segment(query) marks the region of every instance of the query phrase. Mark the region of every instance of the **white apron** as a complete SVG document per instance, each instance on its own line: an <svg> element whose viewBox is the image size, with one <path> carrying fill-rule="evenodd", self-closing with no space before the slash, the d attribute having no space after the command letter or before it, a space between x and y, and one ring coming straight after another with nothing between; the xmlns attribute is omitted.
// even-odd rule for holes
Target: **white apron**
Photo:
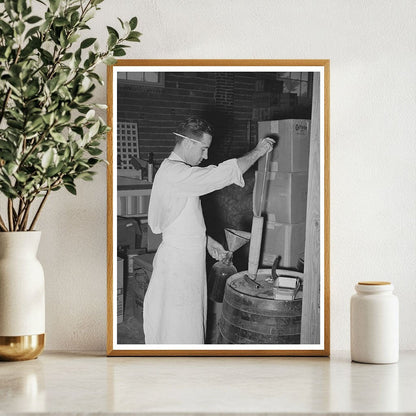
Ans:
<svg viewBox="0 0 416 416"><path fill-rule="evenodd" d="M199 197L233 183L244 187L244 181L236 159L231 159L216 166L200 167L190 167L179 156L172 152L168 159L164 160L155 176L150 201L148 223L154 233L162 233L163 239L153 260L153 271L148 289L145 296L143 313L145 340L146 344L204 344L207 302L206 289L206 273L205 269L206 243L205 226Z"/></svg>
<svg viewBox="0 0 416 416"><path fill-rule="evenodd" d="M206 273L205 267L206 245L205 226L199 196L189 197L181 214L164 230L162 242L158 249L153 262L153 271L150 282L144 301L144 331L146 344L204 344L207 302Z"/></svg>

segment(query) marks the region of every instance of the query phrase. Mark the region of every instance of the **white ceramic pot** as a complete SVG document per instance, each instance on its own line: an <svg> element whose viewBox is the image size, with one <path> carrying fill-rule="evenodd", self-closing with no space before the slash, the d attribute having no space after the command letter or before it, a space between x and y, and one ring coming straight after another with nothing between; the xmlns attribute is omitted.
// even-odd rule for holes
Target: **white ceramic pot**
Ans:
<svg viewBox="0 0 416 416"><path fill-rule="evenodd" d="M43 269L36 256L41 236L41 231L28 231L26 232L0 232L0 360L24 360L36 358L42 351L44 347L45 321L45 294Z"/></svg>

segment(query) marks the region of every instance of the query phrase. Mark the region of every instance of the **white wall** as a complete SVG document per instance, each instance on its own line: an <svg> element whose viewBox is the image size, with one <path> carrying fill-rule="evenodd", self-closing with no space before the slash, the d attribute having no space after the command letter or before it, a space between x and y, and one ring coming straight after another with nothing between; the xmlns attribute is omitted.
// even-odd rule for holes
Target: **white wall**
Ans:
<svg viewBox="0 0 416 416"><path fill-rule="evenodd" d="M162 0L121 1L106 0L91 27L103 44L106 38L105 25L117 25L116 16L126 20L135 15L139 17L139 30L143 33L142 42L130 48L127 58L188 58L331 59L331 65L331 319L331 346L333 350L349 348L349 299L358 280L388 280L394 283L401 307L401 349L416 349L416 161L416 25L416 2L412 0L363 0L359 1L323 0L230 0L224 1ZM61 192L51 197L38 226L43 232L39 257L45 268L47 299L47 350L104 350L106 337L106 187L105 167L101 167L96 181L79 184L77 197ZM97 102L106 102L106 92L105 87L97 92Z"/></svg>

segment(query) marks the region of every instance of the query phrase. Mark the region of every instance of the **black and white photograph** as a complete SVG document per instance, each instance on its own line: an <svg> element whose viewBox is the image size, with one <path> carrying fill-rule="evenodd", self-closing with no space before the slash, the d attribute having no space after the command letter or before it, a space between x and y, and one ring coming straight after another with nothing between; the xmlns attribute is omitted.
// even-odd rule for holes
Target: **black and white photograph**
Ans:
<svg viewBox="0 0 416 416"><path fill-rule="evenodd" d="M109 266L108 289L108 355L329 355L329 220L328 216L329 134L327 130L329 110L329 61L243 61L214 63L210 61L167 61L161 62L125 60L108 69L108 110L111 129L108 142L109 175L108 182Z"/></svg>

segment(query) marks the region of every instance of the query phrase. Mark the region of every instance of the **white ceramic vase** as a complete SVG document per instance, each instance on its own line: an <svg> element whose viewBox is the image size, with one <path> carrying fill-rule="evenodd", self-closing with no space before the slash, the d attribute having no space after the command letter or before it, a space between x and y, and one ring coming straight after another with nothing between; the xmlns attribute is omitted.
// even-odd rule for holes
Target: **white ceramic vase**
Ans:
<svg viewBox="0 0 416 416"><path fill-rule="evenodd" d="M36 358L42 351L44 347L45 329L45 294L43 269L36 256L41 236L41 231L26 231L24 232L0 232L0 360L26 360Z"/></svg>

